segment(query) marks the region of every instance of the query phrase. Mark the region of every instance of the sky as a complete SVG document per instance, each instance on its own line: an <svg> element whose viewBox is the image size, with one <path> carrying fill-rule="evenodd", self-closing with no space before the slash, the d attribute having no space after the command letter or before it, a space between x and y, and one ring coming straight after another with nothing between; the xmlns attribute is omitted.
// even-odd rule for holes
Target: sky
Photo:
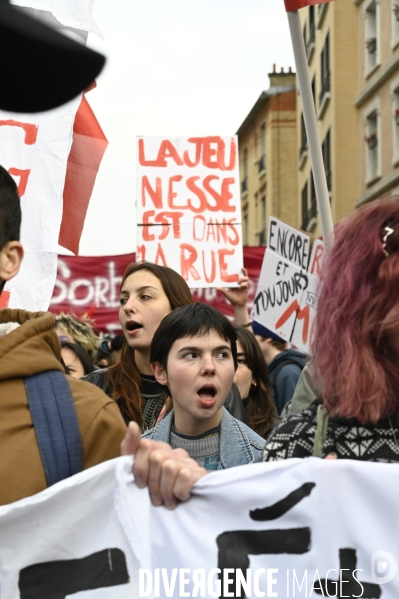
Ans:
<svg viewBox="0 0 399 599"><path fill-rule="evenodd" d="M93 16L104 36L104 41L89 33L88 45L107 56L107 64L97 80L97 87L86 96L109 142L98 175L88 211L80 245L80 255L90 256L123 254L136 251L136 220L135 215L136 183L135 179L136 137L140 135L171 135L175 136L230 135L236 132L262 91L269 87L269 75L275 62L278 72L281 67L295 69L287 18L282 0L94 0Z"/></svg>

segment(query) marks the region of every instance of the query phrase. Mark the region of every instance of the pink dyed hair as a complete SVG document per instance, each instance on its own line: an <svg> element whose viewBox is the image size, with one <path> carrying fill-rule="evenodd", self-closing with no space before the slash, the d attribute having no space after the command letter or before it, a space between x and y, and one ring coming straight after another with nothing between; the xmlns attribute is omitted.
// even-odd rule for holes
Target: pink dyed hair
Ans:
<svg viewBox="0 0 399 599"><path fill-rule="evenodd" d="M373 202L358 210L342 221L335 229L336 241L322 274L315 334L313 346L315 381L320 377L323 402L332 417L357 418L361 423L374 422L399 410L399 367L392 361L395 357L388 340L388 334L396 331L399 336L399 197ZM382 239L387 225L395 230L387 239L386 248L390 255L385 258Z"/></svg>

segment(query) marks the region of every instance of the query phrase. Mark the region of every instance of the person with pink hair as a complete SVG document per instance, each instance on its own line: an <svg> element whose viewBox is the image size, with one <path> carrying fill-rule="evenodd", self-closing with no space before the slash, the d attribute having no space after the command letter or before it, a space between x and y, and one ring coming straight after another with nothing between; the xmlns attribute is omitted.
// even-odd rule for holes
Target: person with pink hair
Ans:
<svg viewBox="0 0 399 599"><path fill-rule="evenodd" d="M340 458L376 461L399 461L399 210L399 198L393 198L370 203L351 214L336 227L335 244L324 267L320 284L315 334L312 348L314 388L320 388L320 396L304 410L289 417L270 436L263 454L264 461L315 455L322 457L333 454Z"/></svg>

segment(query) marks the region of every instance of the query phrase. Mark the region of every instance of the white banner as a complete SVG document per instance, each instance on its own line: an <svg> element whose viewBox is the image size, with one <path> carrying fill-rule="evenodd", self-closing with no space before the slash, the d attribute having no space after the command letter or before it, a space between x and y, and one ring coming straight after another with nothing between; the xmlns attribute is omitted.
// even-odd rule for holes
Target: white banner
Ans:
<svg viewBox="0 0 399 599"><path fill-rule="evenodd" d="M86 471L39 494L0 509L0 574L2 599L59 599L69 596L91 599L131 599L135 597L281 597L352 597L397 599L399 595L397 509L397 490L399 483L399 465L340 460L327 461L314 458L244 466L206 475L195 487L193 497L173 511L151 506L147 489L140 490L132 483L131 458L119 458Z"/></svg>
<svg viewBox="0 0 399 599"><path fill-rule="evenodd" d="M178 138L138 137L137 185L137 261L149 261L173 268L183 276L191 288L227 287L236 286L243 264L241 210L236 137Z"/></svg>

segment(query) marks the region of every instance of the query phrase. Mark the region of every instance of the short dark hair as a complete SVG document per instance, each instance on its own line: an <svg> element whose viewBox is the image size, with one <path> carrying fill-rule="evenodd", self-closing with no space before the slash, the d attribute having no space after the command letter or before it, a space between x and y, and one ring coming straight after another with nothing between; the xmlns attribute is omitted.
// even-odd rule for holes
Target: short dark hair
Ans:
<svg viewBox="0 0 399 599"><path fill-rule="evenodd" d="M18 195L16 183L6 169L0 166L0 251L8 243L12 241L20 241L21 214L20 199Z"/></svg>
<svg viewBox="0 0 399 599"><path fill-rule="evenodd" d="M211 306L197 302L193 304L181 307L174 310L163 319L155 333L151 344L150 353L150 363L156 362L166 369L169 352L173 344L176 340L188 337L202 336L213 330L230 344L235 368L237 368L237 336L233 326L229 320L222 314Z"/></svg>
<svg viewBox="0 0 399 599"><path fill-rule="evenodd" d="M65 341L61 341L61 347L71 350L75 355L81 363L84 370L84 375L89 374L95 370L92 360L90 356L83 347L78 344L73 343ZM69 372L66 373L69 374Z"/></svg>

